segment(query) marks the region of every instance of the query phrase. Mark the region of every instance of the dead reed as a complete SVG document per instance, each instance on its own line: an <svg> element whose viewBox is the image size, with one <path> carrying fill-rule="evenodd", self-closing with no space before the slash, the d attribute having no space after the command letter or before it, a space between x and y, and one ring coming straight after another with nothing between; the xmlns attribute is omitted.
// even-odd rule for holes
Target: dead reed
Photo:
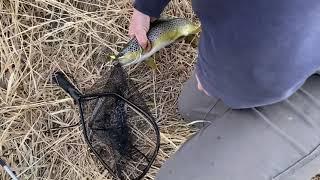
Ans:
<svg viewBox="0 0 320 180"><path fill-rule="evenodd" d="M116 53L130 39L127 35L128 24L132 10L131 0L0 0L0 133L0 155L16 172L21 179L111 179L107 171L101 172L83 139L82 134L79 128L64 129L57 134L44 133L49 128L74 124L79 121L78 112L71 98L64 93L61 89L51 84L51 73L59 69L73 76L79 88L84 91L90 87L101 75L105 71L109 70L108 54ZM182 84L189 76L192 70L196 55L196 49L188 44L182 41L164 49L156 55L158 70L152 70L143 64L137 65L127 68L131 78L138 83L140 91L149 95L153 106L152 111L161 129L161 148L156 162L145 179L153 179L155 175L163 163L194 131L183 122L176 111L176 103ZM191 2L187 0L172 0L163 15L169 16L184 17L196 21L191 9ZM6 174L0 171L0 179L9 179Z"/></svg>

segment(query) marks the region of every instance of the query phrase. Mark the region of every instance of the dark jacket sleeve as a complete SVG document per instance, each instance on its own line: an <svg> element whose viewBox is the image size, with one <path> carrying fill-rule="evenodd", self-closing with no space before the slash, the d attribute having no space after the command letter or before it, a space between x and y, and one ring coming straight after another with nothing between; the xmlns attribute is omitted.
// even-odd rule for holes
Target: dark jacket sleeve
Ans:
<svg viewBox="0 0 320 180"><path fill-rule="evenodd" d="M135 9L136 9L141 12L152 17L159 18L161 13L169 2L171 0L135 0L134 5Z"/></svg>

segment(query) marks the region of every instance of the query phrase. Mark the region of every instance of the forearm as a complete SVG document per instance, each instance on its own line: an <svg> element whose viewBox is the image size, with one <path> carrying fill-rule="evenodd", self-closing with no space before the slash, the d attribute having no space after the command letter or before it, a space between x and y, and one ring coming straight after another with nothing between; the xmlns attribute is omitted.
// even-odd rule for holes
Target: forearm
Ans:
<svg viewBox="0 0 320 180"><path fill-rule="evenodd" d="M134 5L135 9L136 9L141 12L152 17L159 18L161 13L169 2L171 0L135 0Z"/></svg>

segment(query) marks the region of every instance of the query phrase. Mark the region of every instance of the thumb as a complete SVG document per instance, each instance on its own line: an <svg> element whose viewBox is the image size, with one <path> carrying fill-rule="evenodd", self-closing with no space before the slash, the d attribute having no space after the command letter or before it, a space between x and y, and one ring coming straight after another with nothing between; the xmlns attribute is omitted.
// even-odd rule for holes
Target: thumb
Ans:
<svg viewBox="0 0 320 180"><path fill-rule="evenodd" d="M203 89L203 88L198 78L197 74L195 74L196 82L197 82L197 86L198 90L202 91Z"/></svg>
<svg viewBox="0 0 320 180"><path fill-rule="evenodd" d="M148 39L145 31L140 31L136 33L136 37L138 42L143 49L146 49L148 45Z"/></svg>

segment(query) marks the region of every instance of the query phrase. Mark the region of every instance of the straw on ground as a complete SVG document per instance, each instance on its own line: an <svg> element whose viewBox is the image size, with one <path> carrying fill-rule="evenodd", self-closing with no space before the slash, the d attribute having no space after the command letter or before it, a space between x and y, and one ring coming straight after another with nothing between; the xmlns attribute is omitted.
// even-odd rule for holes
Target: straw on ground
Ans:
<svg viewBox="0 0 320 180"><path fill-rule="evenodd" d="M21 179L106 179L110 178L107 172L101 171L97 165L95 158L91 155L78 127L62 130L57 133L49 134L45 132L50 128L75 124L79 121L78 112L71 98L66 95L61 89L51 84L51 74L56 70L61 70L73 76L80 90L84 91L90 87L109 67L107 55L118 52L129 39L127 35L128 24L132 10L131 0L118 1L114 0L1 0L0 4L0 118L0 155L16 172ZM153 179L155 175L163 163L194 131L182 121L177 112L176 103L182 84L190 75L196 55L196 49L189 44L182 41L162 50L156 56L158 70L152 70L143 64L137 65L127 68L131 78L137 82L141 91L148 94L153 107L152 111L161 129L162 144L158 157L145 179ZM196 22L194 14L192 13L190 0L172 0L164 14L168 16L185 17ZM8 175L1 170L0 179L9 179Z"/></svg>

